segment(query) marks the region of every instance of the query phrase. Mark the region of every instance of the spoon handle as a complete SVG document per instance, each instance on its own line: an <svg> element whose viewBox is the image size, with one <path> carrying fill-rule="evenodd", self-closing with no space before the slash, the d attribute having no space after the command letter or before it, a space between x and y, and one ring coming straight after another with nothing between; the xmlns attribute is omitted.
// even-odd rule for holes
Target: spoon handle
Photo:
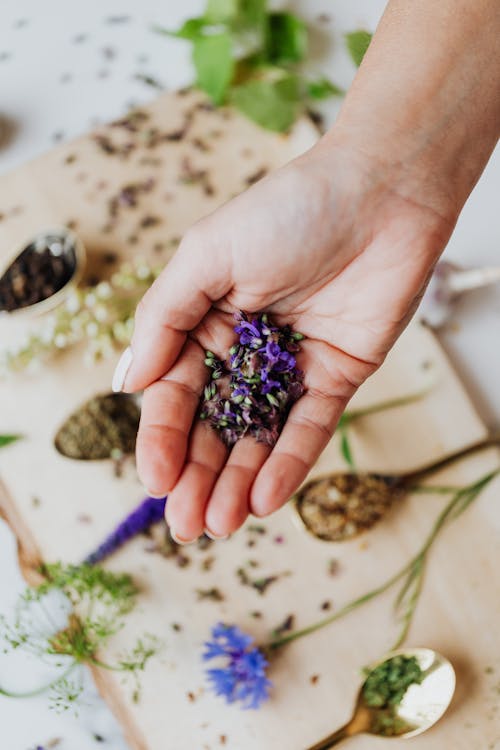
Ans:
<svg viewBox="0 0 500 750"><path fill-rule="evenodd" d="M448 456L433 463L416 470L401 477L401 482L404 486L408 486L417 482L428 475L442 469L451 464L466 457L467 456L490 447L500 446L500 433L491 435L487 438L466 447Z"/></svg>
<svg viewBox="0 0 500 750"><path fill-rule="evenodd" d="M339 744L344 740L348 738L354 734L350 731L350 724L346 725L308 749L309 750L329 750L333 747Z"/></svg>

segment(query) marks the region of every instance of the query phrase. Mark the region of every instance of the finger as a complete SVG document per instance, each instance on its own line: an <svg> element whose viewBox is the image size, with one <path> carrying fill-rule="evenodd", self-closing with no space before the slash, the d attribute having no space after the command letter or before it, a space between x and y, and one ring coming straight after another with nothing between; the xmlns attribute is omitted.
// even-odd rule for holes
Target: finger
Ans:
<svg viewBox="0 0 500 750"><path fill-rule="evenodd" d="M256 516L264 516L273 512L282 506L303 482L311 468L331 438L337 423L345 407L347 400L344 396L336 397L330 396L319 391L310 390L293 406L283 430L272 452L259 473L252 488L250 498L250 509Z"/></svg>
<svg viewBox="0 0 500 750"><path fill-rule="evenodd" d="M136 452L139 477L150 495L164 495L173 487L181 472L185 460L190 430L200 401L200 397L207 378L203 349L195 342L188 339L177 362L165 377L145 389L142 404L140 424L137 439Z"/></svg>
<svg viewBox="0 0 500 750"><path fill-rule="evenodd" d="M194 540L204 532L204 522L205 508L218 476L223 467L228 455L228 450L215 432L203 422L199 422L193 427L188 453L187 461L180 477L173 490L169 495L166 507L166 519L175 537L180 541L186 542Z"/></svg>
<svg viewBox="0 0 500 750"><path fill-rule="evenodd" d="M129 392L143 389L166 373L176 360L186 339L186 334L197 326L214 301L224 296L231 288L229 267L224 261L222 248L211 245L208 232L204 232L202 223L189 231L177 253L142 299L136 311L135 327L130 349L123 355L124 359L118 367L121 376L114 381L115 388Z"/></svg>
<svg viewBox="0 0 500 750"><path fill-rule="evenodd" d="M227 462L215 485L208 503L205 515L205 527L211 536L220 537L233 533L241 526L247 517L249 509L250 490L258 472L271 452L270 447L261 443L257 443L253 438L245 438L237 443L232 450Z"/></svg>

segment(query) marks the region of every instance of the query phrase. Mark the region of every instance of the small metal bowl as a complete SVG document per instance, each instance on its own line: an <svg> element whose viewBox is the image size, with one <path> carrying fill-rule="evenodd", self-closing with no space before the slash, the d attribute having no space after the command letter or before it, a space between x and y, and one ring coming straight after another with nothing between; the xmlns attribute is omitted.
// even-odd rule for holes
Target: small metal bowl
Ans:
<svg viewBox="0 0 500 750"><path fill-rule="evenodd" d="M9 255L11 260L1 274L1 278L5 275L13 264L24 254L39 252L48 248L54 256L64 256L70 268L70 276L61 288L47 297L37 302L11 310L0 309L0 316L8 316L8 318L19 318L23 316L38 316L50 311L57 307L67 296L70 290L76 286L81 279L85 265L86 255L83 243L76 234L65 228L56 228L43 231L14 248Z"/></svg>

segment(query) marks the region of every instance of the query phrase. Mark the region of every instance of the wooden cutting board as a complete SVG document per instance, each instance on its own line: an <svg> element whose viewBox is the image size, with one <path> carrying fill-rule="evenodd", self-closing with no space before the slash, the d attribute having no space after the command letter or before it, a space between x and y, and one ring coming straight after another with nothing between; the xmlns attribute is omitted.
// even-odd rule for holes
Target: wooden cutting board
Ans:
<svg viewBox="0 0 500 750"><path fill-rule="evenodd" d="M144 538L135 540L109 562L110 569L131 572L142 590L139 605L104 657L114 654L145 630L164 639L166 650L146 668L139 704L131 701L131 689L111 673L94 673L102 694L117 715L133 750L214 750L224 744L232 750L302 750L348 718L358 684L360 667L384 653L396 636L391 594L283 651L270 672L275 685L271 701L256 713L223 704L206 690L200 658L201 646L216 620L238 624L261 640L290 613L300 627L324 614L320 606L328 600L333 610L378 584L412 557L445 501L435 496L417 495L402 502L380 526L356 541L333 545L308 537L295 522L292 507L286 507L262 524L266 533L255 533L249 524L229 540L212 545L207 551L186 548L187 567L151 553ZM302 121L288 138L263 132L233 113L208 111L200 96L167 94L146 110L138 133L119 125L101 130L101 147L91 136L62 147L0 181L0 254L41 228L71 221L90 251L90 268L99 269L103 254L112 251L123 259L140 254L160 262L167 259L179 237L189 224L258 177L313 144L315 133L310 124ZM0 382L0 431L24 433L26 439L0 452L0 505L21 543L23 570L28 577L40 559L78 562L143 495L131 461L119 480L108 462L84 463L63 458L53 449L53 436L68 414L94 393L108 390L115 361L105 361L85 370L80 350L73 350L50 362L35 375L25 374ZM433 553L420 605L409 643L437 648L452 660L458 671L458 690L448 717L428 734L411 742L415 749L493 749L500 734L499 706L500 654L497 632L500 615L500 586L497 563L500 537L499 481L489 487L470 510L445 531ZM382 369L361 390L354 402L359 406L413 392L426 384L432 371L434 386L423 401L365 419L352 430L352 443L359 467L385 472L410 470L481 438L487 433L459 380L431 334L415 324L404 335ZM461 484L473 480L497 465L497 452L491 449L443 472L438 481ZM141 197L138 207L124 212L116 226L109 227L109 203L125 184L151 180L155 186ZM258 576L286 572L262 597L254 588L242 587L235 571L249 560L255 561ZM313 471L319 473L344 468L335 438ZM196 589L217 586L224 595L223 602L197 601ZM383 741L362 736L350 742L353 750L383 747ZM13 334L5 320L0 326L0 346ZM144 216L156 216L160 223L152 227L140 228ZM105 154L103 136L122 152ZM337 574L328 573L330 560L337 560ZM214 558L210 571L202 568L208 555ZM166 137L154 146L155 128ZM403 746L402 741L391 740L394 750ZM174 633L171 623L179 623L183 630ZM199 173L190 183L185 172ZM189 129L178 136L188 118Z"/></svg>

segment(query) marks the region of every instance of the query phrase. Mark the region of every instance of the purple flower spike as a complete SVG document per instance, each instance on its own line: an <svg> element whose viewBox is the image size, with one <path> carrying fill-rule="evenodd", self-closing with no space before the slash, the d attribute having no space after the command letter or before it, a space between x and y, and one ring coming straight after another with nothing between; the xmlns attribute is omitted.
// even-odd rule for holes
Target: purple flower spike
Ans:
<svg viewBox="0 0 500 750"><path fill-rule="evenodd" d="M148 497L137 506L131 513L127 515L96 549L85 558L84 564L93 565L99 563L111 555L130 540L141 533L145 532L152 526L161 521L164 517L166 498L159 499Z"/></svg>
<svg viewBox="0 0 500 750"><path fill-rule="evenodd" d="M205 387L200 417L207 420L229 447L248 434L258 441L274 446L282 429L291 406L304 393L303 374L297 367L295 353L300 350L299 342L304 336L293 332L289 326L280 328L271 323L267 314L262 314L250 320L247 314L242 312L236 316L237 324L234 329L240 340L229 350L229 364L218 361L211 352L207 352L205 362L212 371L212 382ZM217 373L217 383L213 381L215 369Z"/></svg>
<svg viewBox="0 0 500 750"><path fill-rule="evenodd" d="M206 671L210 685L215 694L225 698L227 703L239 702L244 709L256 709L269 698L269 691L272 685L266 674L268 662L261 650L253 645L253 638L236 627L219 623L212 628L212 640L205 643L205 651L202 658L206 661L216 658L226 660L223 667L207 669Z"/></svg>

